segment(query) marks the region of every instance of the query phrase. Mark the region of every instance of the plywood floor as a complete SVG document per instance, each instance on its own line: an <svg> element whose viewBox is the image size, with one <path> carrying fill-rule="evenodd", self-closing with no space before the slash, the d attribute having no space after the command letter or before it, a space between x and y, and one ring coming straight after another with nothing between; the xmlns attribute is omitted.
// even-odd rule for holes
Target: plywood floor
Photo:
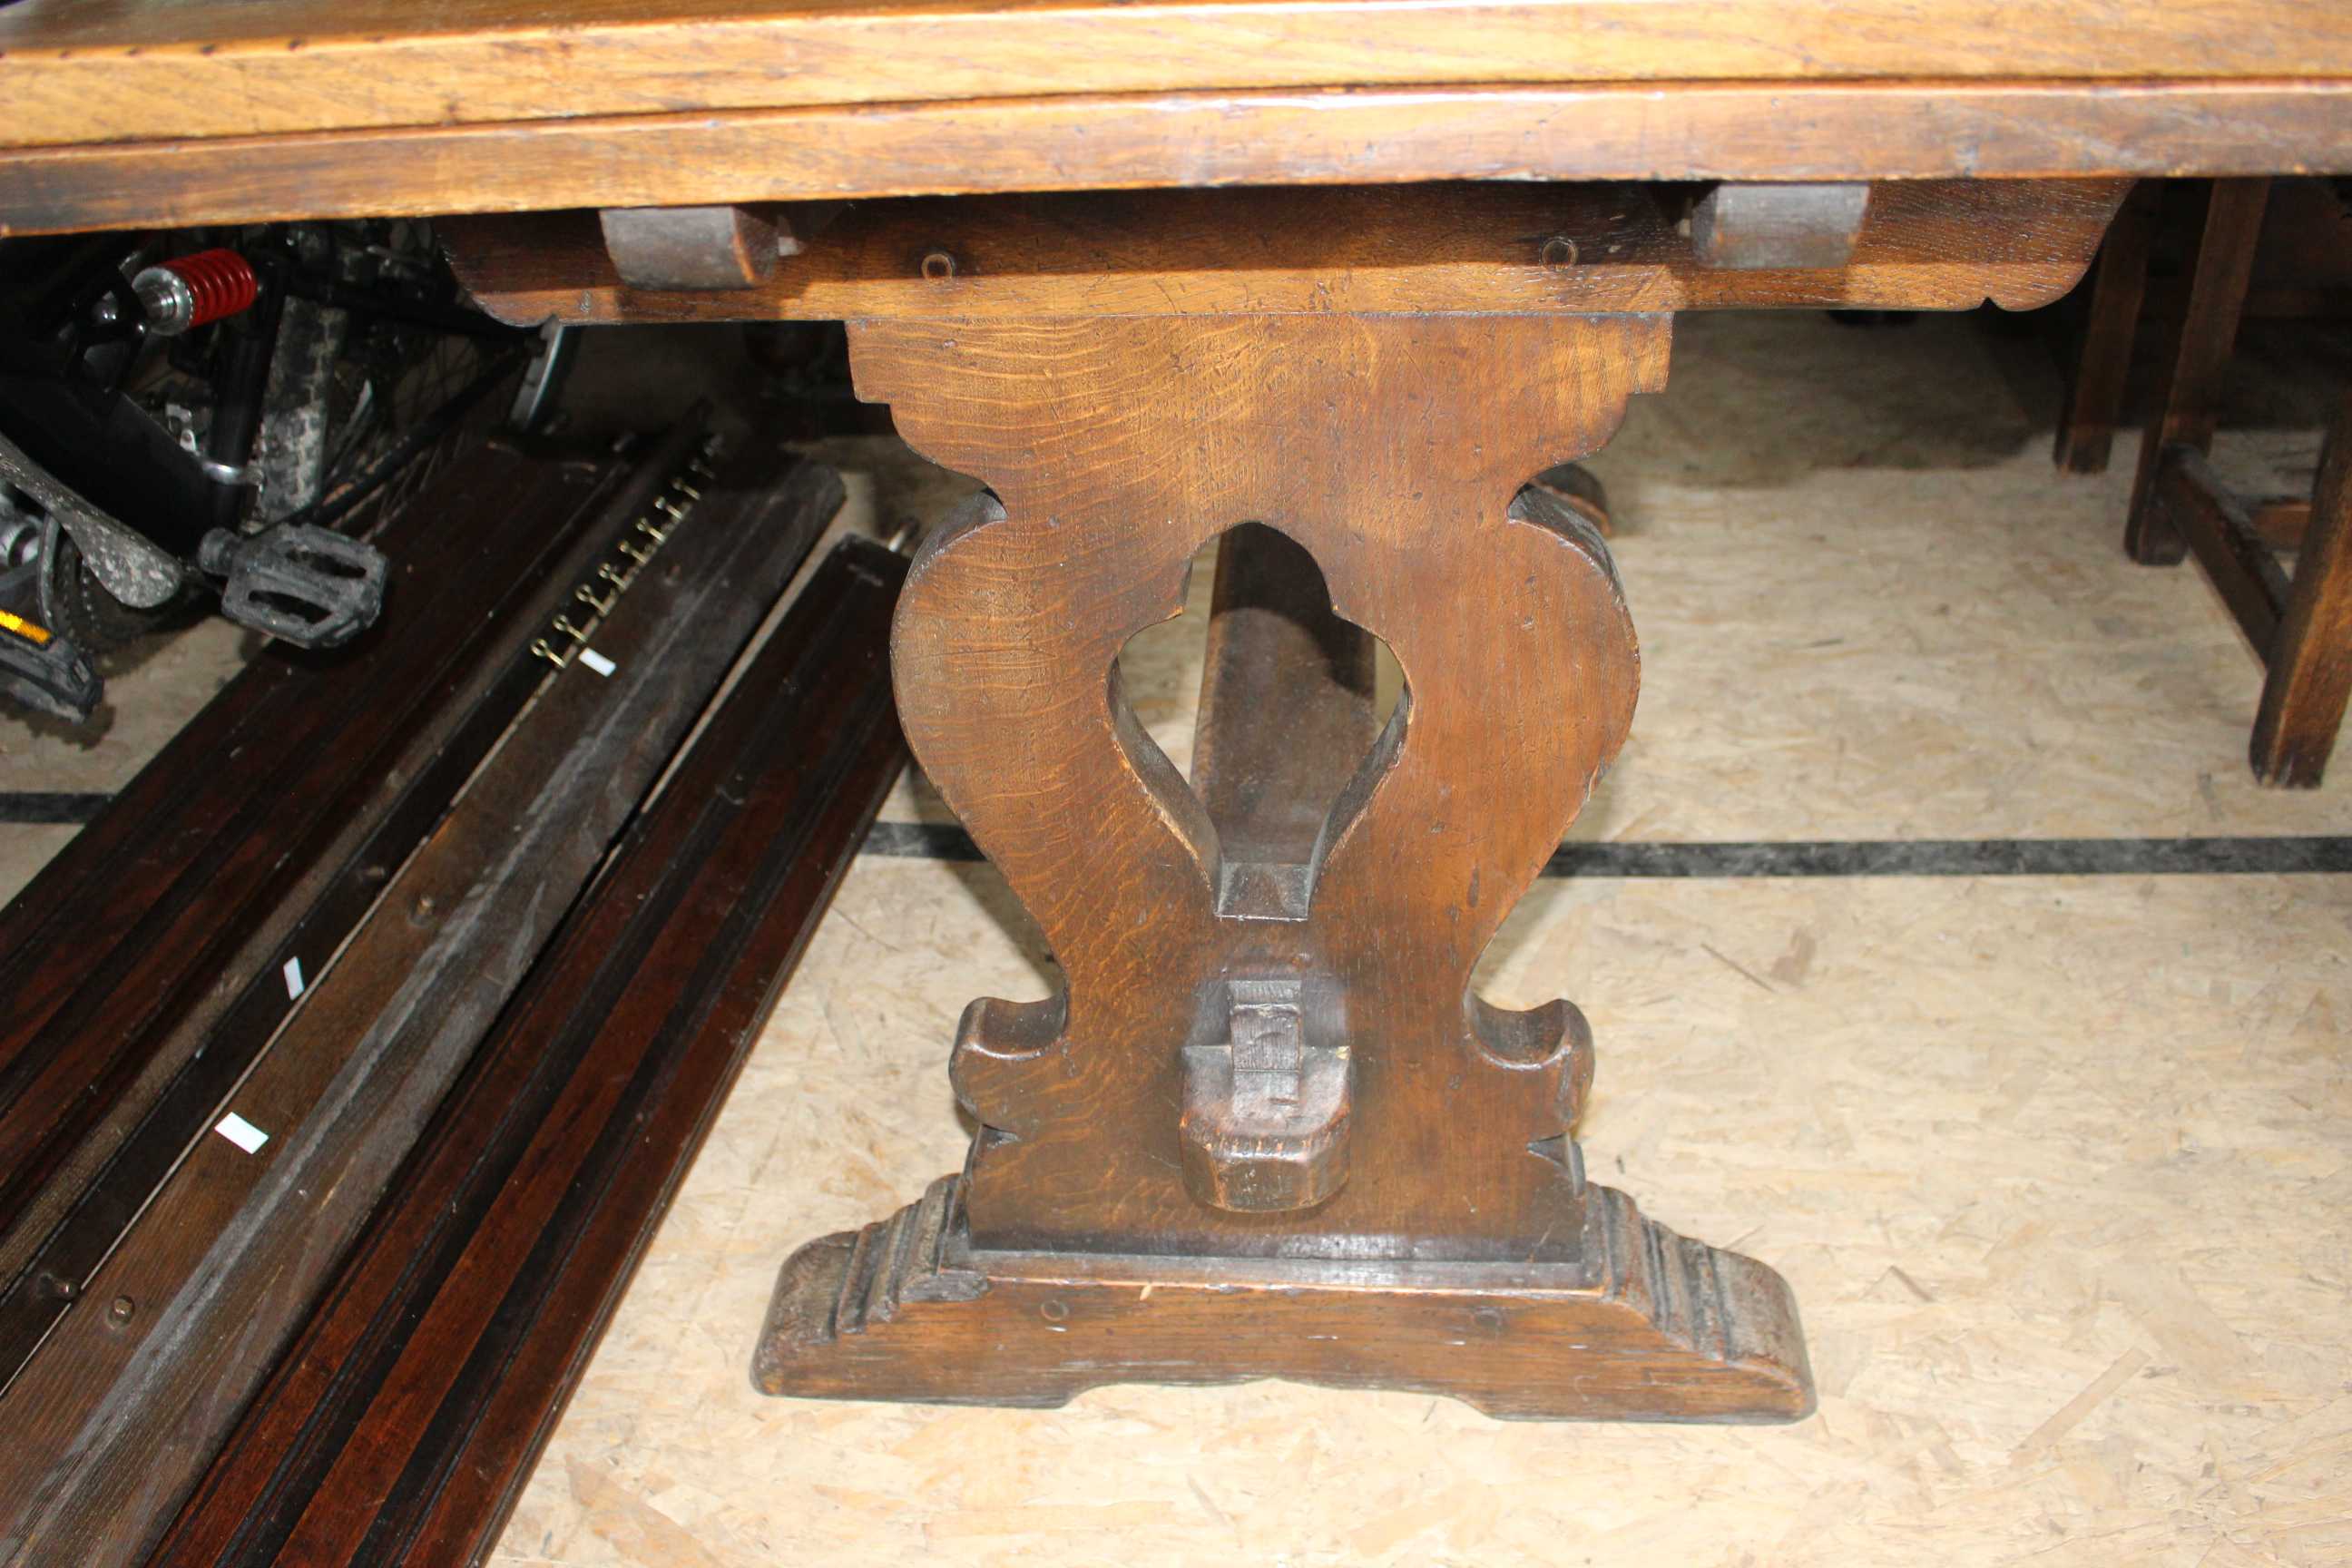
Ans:
<svg viewBox="0 0 2352 1568"><path fill-rule="evenodd" d="M1498 1424L1447 1401L1264 1384L1216 1390L1106 1389L1043 1414L764 1400L748 1384L750 1350L777 1263L802 1239L880 1216L960 1162L963 1137L942 1070L954 1018L972 994L1045 995L1052 960L988 868L868 854L851 875L630 1291L505 1536L500 1564L1258 1563L2322 1564L2352 1559L2352 878L2315 876L1544 880L1487 955L1487 992L1510 1005L1570 994L1592 1018L1601 1071L1582 1133L1589 1167L1674 1228L1763 1258L1795 1285L1822 1389L1820 1414L1787 1429L1645 1428ZM2047 374L1962 321L1857 334L1811 316L1685 321L1671 390L1644 401L1599 462L1624 525L1616 548L1645 653L1634 739L1576 833L1607 842L2352 834L2352 756L2316 794L2255 791L2242 761L2259 673L2198 576L2129 566L2116 547L2131 448L2105 479L2060 481L2047 462ZM1184 763L1199 652L1184 618L1134 650L1130 690L1153 733ZM871 440L832 444L878 517L937 510L960 484ZM113 757L0 727L9 788L100 789ZM2309 442L2294 431L2250 436L2223 455L2239 465L2308 463ZM0 872L40 858L43 829L0 829ZM940 820L939 804L910 780L884 816Z"/></svg>

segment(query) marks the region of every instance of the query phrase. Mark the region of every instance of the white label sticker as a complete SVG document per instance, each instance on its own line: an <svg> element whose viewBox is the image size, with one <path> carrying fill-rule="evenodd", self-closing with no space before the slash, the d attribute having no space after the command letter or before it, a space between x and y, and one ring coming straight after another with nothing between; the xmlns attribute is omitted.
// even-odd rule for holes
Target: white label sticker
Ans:
<svg viewBox="0 0 2352 1568"><path fill-rule="evenodd" d="M247 1153L257 1152L270 1136L234 1112L230 1112L217 1124L215 1131Z"/></svg>
<svg viewBox="0 0 2352 1568"><path fill-rule="evenodd" d="M610 677L617 668L616 663L593 648L582 649L578 657L581 663L603 677Z"/></svg>
<svg viewBox="0 0 2352 1568"><path fill-rule="evenodd" d="M305 983L299 957L290 957L281 968L289 999L298 999L305 991Z"/></svg>

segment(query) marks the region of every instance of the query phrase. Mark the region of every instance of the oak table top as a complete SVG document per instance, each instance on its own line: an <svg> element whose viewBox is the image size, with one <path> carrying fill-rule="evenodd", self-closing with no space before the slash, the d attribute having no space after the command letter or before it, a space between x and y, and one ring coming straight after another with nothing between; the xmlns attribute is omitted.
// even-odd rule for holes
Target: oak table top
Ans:
<svg viewBox="0 0 2352 1568"><path fill-rule="evenodd" d="M0 13L0 234L161 223L1017 191L1483 180L1859 179L2352 171L2352 10L2326 0L2121 0L2063 9L2004 0L1158 0L1112 5L1015 0L575 0L560 6L501 0L23 0Z"/></svg>

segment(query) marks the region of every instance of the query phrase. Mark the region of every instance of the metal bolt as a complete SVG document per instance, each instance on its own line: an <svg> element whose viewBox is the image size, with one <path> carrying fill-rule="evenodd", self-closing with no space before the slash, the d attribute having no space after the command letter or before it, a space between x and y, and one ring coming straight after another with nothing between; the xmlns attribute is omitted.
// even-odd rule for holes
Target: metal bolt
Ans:
<svg viewBox="0 0 2352 1568"><path fill-rule="evenodd" d="M126 1295L115 1298L109 1308L108 1320L112 1326L121 1327L128 1325L135 1315L136 1304L132 1299Z"/></svg>
<svg viewBox="0 0 2352 1568"><path fill-rule="evenodd" d="M1541 263L1548 267L1569 267L1577 264L1579 251L1575 240L1564 236L1554 236L1545 240L1540 252Z"/></svg>
<svg viewBox="0 0 2352 1568"><path fill-rule="evenodd" d="M5 493L0 493L0 571L29 564L40 556L42 543L42 529L29 518L9 508Z"/></svg>

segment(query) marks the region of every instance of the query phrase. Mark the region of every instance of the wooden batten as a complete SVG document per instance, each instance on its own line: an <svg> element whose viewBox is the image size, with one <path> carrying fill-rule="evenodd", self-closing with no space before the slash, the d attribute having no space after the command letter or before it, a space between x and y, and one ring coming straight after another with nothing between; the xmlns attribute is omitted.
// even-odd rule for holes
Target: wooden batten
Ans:
<svg viewBox="0 0 2352 1568"><path fill-rule="evenodd" d="M1846 266L1736 271L1706 268L1659 197L1639 187L1479 184L1048 195L869 203L849 209L820 239L755 288L724 290L637 290L621 282L589 213L460 220L445 225L461 278L484 307L510 322L803 319L1005 319L1045 316L1490 312L1642 313L1739 306L1969 309L1988 300L2022 310L2053 300L2081 277L2126 182L1920 182L1880 187Z"/></svg>

